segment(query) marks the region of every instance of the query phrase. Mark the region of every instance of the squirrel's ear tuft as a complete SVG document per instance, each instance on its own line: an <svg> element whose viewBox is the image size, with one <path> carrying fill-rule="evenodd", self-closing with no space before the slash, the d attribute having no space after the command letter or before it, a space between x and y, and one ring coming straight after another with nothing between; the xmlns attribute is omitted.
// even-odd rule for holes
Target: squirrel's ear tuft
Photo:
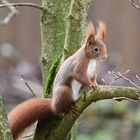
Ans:
<svg viewBox="0 0 140 140"><path fill-rule="evenodd" d="M98 22L99 24L99 26L97 30L97 35L96 36L102 40L106 37L107 32L106 31L106 24L104 22L100 21Z"/></svg>
<svg viewBox="0 0 140 140"><path fill-rule="evenodd" d="M95 30L94 26L91 21L90 21L87 26L86 31L86 42L90 42L88 43L93 42L95 41Z"/></svg>

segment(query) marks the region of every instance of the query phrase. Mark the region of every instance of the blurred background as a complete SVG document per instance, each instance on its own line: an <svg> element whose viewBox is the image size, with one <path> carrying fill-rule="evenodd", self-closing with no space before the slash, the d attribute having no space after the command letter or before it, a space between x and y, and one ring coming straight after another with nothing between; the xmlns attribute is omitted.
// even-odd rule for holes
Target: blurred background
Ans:
<svg viewBox="0 0 140 140"><path fill-rule="evenodd" d="M33 90L38 96L42 96L42 88L41 75L40 62L41 46L40 23L40 14L39 10L33 8L25 7L18 7L19 14L15 16L10 20L8 24L0 26L0 89L1 93L5 100L7 111L8 112L12 107L26 99L31 98L34 96L29 90L21 78L23 74L25 82L26 80L30 86ZM140 10L136 10L131 4L128 0L119 0L115 1L109 0L93 0L90 7L89 11L88 20L90 19L97 27L97 20L103 20L107 25L107 37L105 41L106 43L109 57L107 61L101 63L100 73L98 77L98 82L101 84L105 83L101 79L103 78L108 85L112 81L112 77L108 73L108 71L119 71L123 73L128 70L131 70L126 76L139 86L140 86L140 81L136 78L136 74L140 76L140 67L139 63L140 55ZM125 140L139 140L140 134L140 117L139 104L131 101L125 101L119 102L110 100L94 103L86 110L77 123L77 129L78 133L77 140L118 140L116 139ZM9 10L5 8L0 8L0 20L3 20L8 14ZM116 85L127 86L132 86L126 81L121 79L112 84ZM41 5L41 2L37 0L28 0L28 2L33 2ZM9 0L9 2L19 2L18 0ZM21 2L25 2L25 0L19 0Z"/></svg>

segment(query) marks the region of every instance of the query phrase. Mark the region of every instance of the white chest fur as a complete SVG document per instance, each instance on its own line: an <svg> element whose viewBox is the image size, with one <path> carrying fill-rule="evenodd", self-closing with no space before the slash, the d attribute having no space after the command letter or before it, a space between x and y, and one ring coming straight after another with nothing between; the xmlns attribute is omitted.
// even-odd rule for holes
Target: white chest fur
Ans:
<svg viewBox="0 0 140 140"><path fill-rule="evenodd" d="M76 80L72 80L71 86L72 88L73 93L73 97L74 101L78 99L81 95L79 92L79 91L81 87L81 83L80 83ZM95 59L91 59L88 64L87 71L87 75L90 80L93 76L96 70L96 60Z"/></svg>
<svg viewBox="0 0 140 140"><path fill-rule="evenodd" d="M73 95L73 99L74 101L78 99L81 95L79 92L80 88L81 88L81 84L76 80L72 80L71 87L72 87Z"/></svg>
<svg viewBox="0 0 140 140"><path fill-rule="evenodd" d="M89 79L91 79L93 76L96 70L96 60L95 59L91 59L90 61L89 59L89 62L87 70L87 74Z"/></svg>

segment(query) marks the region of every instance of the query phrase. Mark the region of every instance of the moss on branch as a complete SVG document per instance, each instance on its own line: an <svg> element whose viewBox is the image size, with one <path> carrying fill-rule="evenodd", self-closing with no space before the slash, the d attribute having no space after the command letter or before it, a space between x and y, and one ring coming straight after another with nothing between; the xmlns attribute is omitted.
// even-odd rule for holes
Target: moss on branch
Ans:
<svg viewBox="0 0 140 140"><path fill-rule="evenodd" d="M53 63L50 68L49 71L47 79L45 86L45 90L44 97L47 98L48 98L51 91L51 90L55 76L57 72L57 70L61 61L62 55L63 54L60 54Z"/></svg>

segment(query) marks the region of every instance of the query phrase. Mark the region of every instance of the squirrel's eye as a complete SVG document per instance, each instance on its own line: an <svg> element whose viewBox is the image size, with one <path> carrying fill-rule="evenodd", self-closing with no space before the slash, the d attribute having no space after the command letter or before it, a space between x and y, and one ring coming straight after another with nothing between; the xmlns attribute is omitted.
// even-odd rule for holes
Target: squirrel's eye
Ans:
<svg viewBox="0 0 140 140"><path fill-rule="evenodd" d="M96 52L100 51L99 50L99 48L95 47L94 50Z"/></svg>

